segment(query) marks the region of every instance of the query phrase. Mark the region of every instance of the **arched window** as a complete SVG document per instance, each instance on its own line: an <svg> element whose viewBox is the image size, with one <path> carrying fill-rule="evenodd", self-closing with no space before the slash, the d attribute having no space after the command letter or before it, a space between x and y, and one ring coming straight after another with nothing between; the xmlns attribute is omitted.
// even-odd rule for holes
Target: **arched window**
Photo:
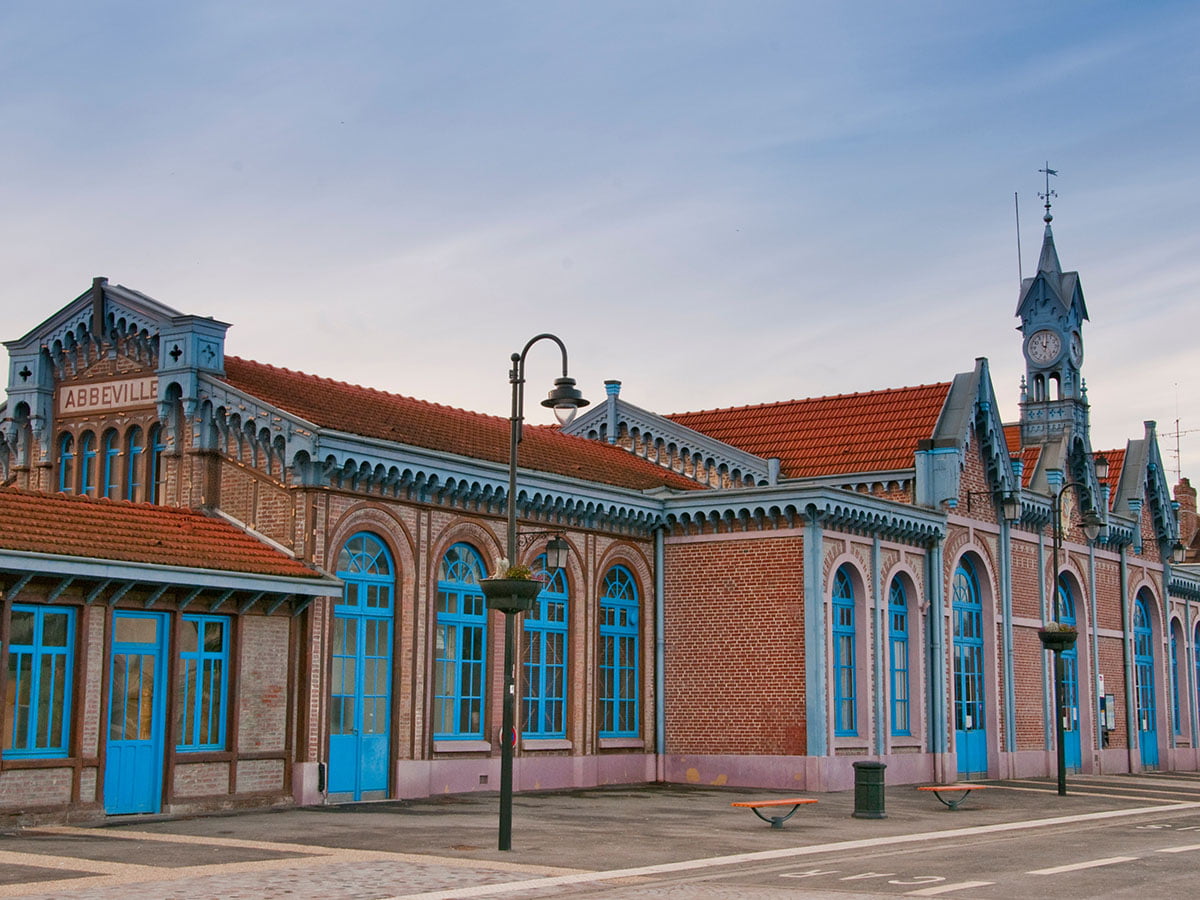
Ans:
<svg viewBox="0 0 1200 900"><path fill-rule="evenodd" d="M909 664L909 615L906 592L900 579L896 578L892 582L889 592L889 652L892 735L911 736Z"/></svg>
<svg viewBox="0 0 1200 900"><path fill-rule="evenodd" d="M71 492L75 491L74 470L74 437L69 433L63 433L60 437L58 447L59 455L58 464L59 484L57 489L61 492Z"/></svg>
<svg viewBox="0 0 1200 900"><path fill-rule="evenodd" d="M833 628L834 720L835 736L853 736L858 734L857 724L856 693L857 676L855 652L856 634L853 584L847 566L842 566L835 573L832 601Z"/></svg>
<svg viewBox="0 0 1200 900"><path fill-rule="evenodd" d="M484 704L487 613L484 598L478 584L485 574L482 558L471 546L460 543L449 548L441 563L437 589L437 615L435 639L434 700L434 739L482 739L484 735Z"/></svg>
<svg viewBox="0 0 1200 900"><path fill-rule="evenodd" d="M636 737L638 733L639 708L639 604L637 587L631 572L621 564L609 569L603 580L600 607L600 719L599 734L601 738Z"/></svg>
<svg viewBox="0 0 1200 900"><path fill-rule="evenodd" d="M116 429L109 429L104 433L102 441L103 453L103 496L110 499L117 499L118 495L119 467L118 463L120 451Z"/></svg>
<svg viewBox="0 0 1200 900"><path fill-rule="evenodd" d="M565 572L559 568L552 573L545 571L546 557L543 553L535 562L533 569L545 576L546 582L532 610L524 616L523 674L524 682L523 733L533 738L564 738L566 734L565 712L567 679L568 616L569 604Z"/></svg>
<svg viewBox="0 0 1200 900"><path fill-rule="evenodd" d="M126 476L124 498L133 502L141 498L141 494L143 469L142 460L144 449L142 429L136 425L130 428L126 436Z"/></svg>
<svg viewBox="0 0 1200 900"><path fill-rule="evenodd" d="M148 445L149 457L147 471L147 485L149 492L148 501L161 505L164 499L165 474L163 463L163 455L165 448L162 423L155 423L148 431Z"/></svg>
<svg viewBox="0 0 1200 900"><path fill-rule="evenodd" d="M85 431L80 435L79 446L80 472L80 492L91 497L96 497L96 480L97 476L95 436L92 431Z"/></svg>

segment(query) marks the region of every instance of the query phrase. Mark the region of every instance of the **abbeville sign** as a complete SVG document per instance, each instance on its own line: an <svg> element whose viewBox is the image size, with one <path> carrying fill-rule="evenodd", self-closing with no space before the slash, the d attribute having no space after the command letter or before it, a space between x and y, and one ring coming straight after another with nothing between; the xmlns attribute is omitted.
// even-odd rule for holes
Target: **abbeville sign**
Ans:
<svg viewBox="0 0 1200 900"><path fill-rule="evenodd" d="M61 386L58 393L57 415L70 416L140 407L153 406L158 400L158 376Z"/></svg>

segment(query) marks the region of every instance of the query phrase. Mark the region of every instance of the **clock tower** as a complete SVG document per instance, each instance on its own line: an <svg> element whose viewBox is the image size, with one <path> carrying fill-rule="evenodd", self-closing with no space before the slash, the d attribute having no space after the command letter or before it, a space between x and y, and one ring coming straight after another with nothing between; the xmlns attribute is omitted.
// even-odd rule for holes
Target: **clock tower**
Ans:
<svg viewBox="0 0 1200 900"><path fill-rule="evenodd" d="M1021 432L1023 445L1037 444L1059 439L1068 431L1085 434L1088 426L1088 405L1081 370L1083 355L1082 324L1088 317L1078 273L1062 271L1053 239L1049 197L1054 195L1047 189L1044 237L1036 275L1022 281L1017 312L1020 322L1026 367L1021 403Z"/></svg>

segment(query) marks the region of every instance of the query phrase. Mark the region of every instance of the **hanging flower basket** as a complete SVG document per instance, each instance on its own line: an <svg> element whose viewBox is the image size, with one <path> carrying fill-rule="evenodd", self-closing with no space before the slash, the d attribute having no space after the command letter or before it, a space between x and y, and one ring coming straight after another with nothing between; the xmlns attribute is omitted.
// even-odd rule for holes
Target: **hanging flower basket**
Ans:
<svg viewBox="0 0 1200 900"><path fill-rule="evenodd" d="M1045 650L1060 652L1068 649L1076 643L1078 635L1075 630L1045 628L1037 632Z"/></svg>
<svg viewBox="0 0 1200 900"><path fill-rule="evenodd" d="M527 578L487 578L480 581L480 587L485 596L488 608L507 613L524 612L531 610L544 586L543 582Z"/></svg>

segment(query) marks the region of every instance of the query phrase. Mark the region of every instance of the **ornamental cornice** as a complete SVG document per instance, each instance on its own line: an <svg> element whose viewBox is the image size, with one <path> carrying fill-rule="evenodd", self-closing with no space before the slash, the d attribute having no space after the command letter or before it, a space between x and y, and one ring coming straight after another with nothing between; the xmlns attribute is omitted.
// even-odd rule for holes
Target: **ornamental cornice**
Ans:
<svg viewBox="0 0 1200 900"><path fill-rule="evenodd" d="M284 464L293 470L296 482L313 486L337 486L459 508L499 513L507 506L508 465L327 429L276 408L217 379L203 378L193 434L194 447L213 450L218 437L240 431L247 440L273 445L282 439ZM661 500L645 493L543 472L520 469L518 507L520 516L548 522L645 534L661 520Z"/></svg>
<svg viewBox="0 0 1200 900"><path fill-rule="evenodd" d="M721 471L734 481L765 485L773 482L777 477L773 462L742 450L652 412L618 399L615 403L615 435L626 435L634 445L631 451L640 456L648 456L651 447L660 448L668 457L686 460L705 472ZM600 404L563 430L567 433L602 441L609 439L609 428L613 426L608 404ZM696 478L702 483L709 483L703 478Z"/></svg>
<svg viewBox="0 0 1200 900"><path fill-rule="evenodd" d="M926 546L939 540L945 535L946 523L943 513L906 504L828 488L804 489L785 485L683 494L664 498L664 525L708 534L720 531L745 531L776 527L793 527L801 521L819 520L825 529Z"/></svg>

